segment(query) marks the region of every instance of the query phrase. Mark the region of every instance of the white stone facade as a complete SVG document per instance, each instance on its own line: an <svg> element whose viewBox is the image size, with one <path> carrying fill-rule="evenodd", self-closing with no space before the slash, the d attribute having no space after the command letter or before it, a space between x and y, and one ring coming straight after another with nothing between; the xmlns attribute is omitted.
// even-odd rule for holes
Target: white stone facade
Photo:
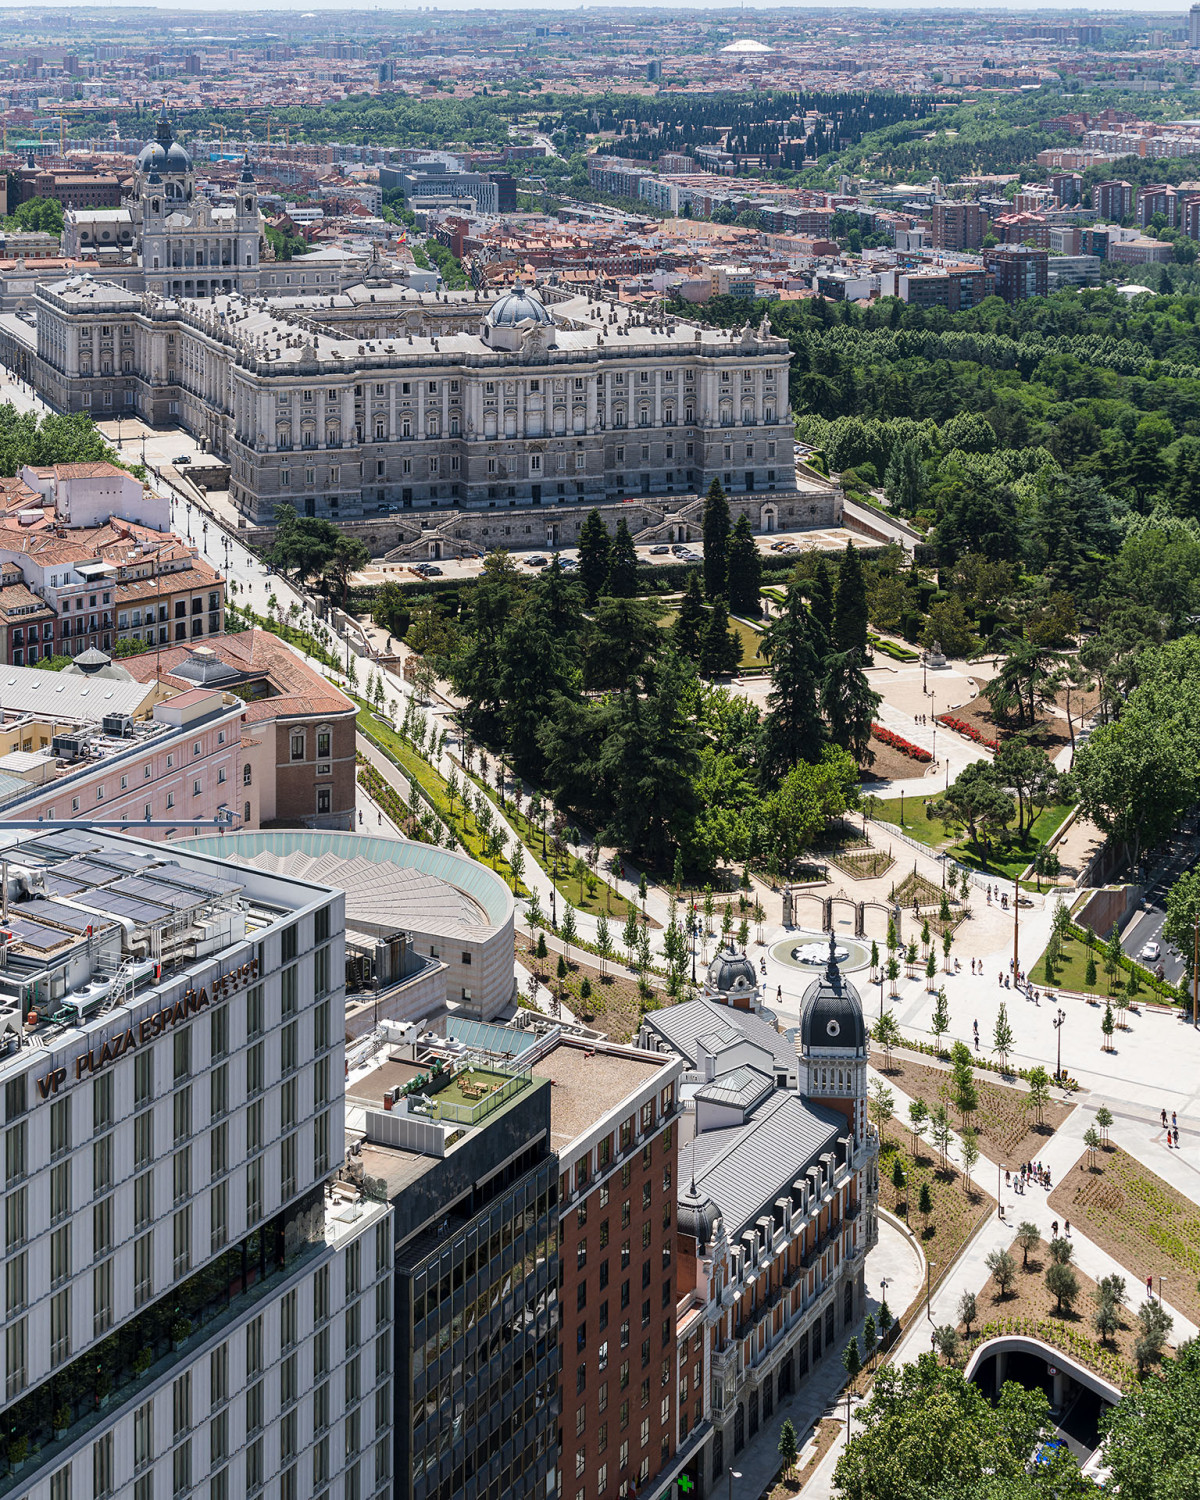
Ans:
<svg viewBox="0 0 1200 1500"><path fill-rule="evenodd" d="M726 331L636 313L618 304L545 289L544 317L498 322L505 305L544 306L534 294L510 293L491 304L472 292L398 295L386 278L373 276L343 298L313 289L277 304L224 293L203 301L136 293L96 279L78 278L38 289L36 350L6 350L9 363L28 370L42 395L60 411L132 412L155 424L179 423L230 462L232 499L251 521L270 524L279 503L338 520L417 509L472 512L542 505L592 505L651 497L702 495L715 477L731 495L794 495L797 486L788 395L789 348L763 326Z"/></svg>

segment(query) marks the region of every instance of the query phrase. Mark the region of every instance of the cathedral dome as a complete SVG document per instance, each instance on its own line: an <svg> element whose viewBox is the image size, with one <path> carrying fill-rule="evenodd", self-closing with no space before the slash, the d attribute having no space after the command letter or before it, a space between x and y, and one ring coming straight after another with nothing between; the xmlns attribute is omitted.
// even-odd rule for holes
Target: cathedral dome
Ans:
<svg viewBox="0 0 1200 1500"><path fill-rule="evenodd" d="M186 150L174 140L172 128L166 114L164 105L157 122L155 141L147 143L139 154L136 163L137 172L147 173L154 169L161 175L180 175L192 171L192 160Z"/></svg>
<svg viewBox="0 0 1200 1500"><path fill-rule="evenodd" d="M841 975L835 955L835 943L831 934L829 959L824 973L810 985L803 996L800 1011L800 1040L804 1052L826 1050L839 1052L866 1051L867 1035L860 996L855 986Z"/></svg>
<svg viewBox="0 0 1200 1500"><path fill-rule="evenodd" d="M495 327L513 327L526 323L552 325L554 320L551 314L537 295L518 281L512 290L498 300L488 314L488 322Z"/></svg>

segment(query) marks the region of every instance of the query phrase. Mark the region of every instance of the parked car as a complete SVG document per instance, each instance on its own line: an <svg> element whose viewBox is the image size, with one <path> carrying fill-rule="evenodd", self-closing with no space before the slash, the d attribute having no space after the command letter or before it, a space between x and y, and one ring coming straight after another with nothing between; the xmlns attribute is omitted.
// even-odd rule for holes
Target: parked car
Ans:
<svg viewBox="0 0 1200 1500"><path fill-rule="evenodd" d="M1151 940L1144 944L1140 952L1139 957L1141 960L1149 962L1157 962L1161 955L1161 946L1159 942L1155 940Z"/></svg>
<svg viewBox="0 0 1200 1500"><path fill-rule="evenodd" d="M650 555L655 556L667 555L671 549L665 544L656 544L649 549Z"/></svg>
<svg viewBox="0 0 1200 1500"><path fill-rule="evenodd" d="M192 461L191 456L187 454L181 454L183 455L177 455L173 460L174 465L189 465Z"/></svg>
<svg viewBox="0 0 1200 1500"><path fill-rule="evenodd" d="M683 557L689 554L689 549L685 544L677 543L671 547L671 553L677 557Z"/></svg>
<svg viewBox="0 0 1200 1500"><path fill-rule="evenodd" d="M425 577L432 577L443 576L443 570L438 566L434 564L427 564L422 570Z"/></svg>
<svg viewBox="0 0 1200 1500"><path fill-rule="evenodd" d="M525 560L527 566L534 568L540 568L547 566L547 559L538 553Z"/></svg>

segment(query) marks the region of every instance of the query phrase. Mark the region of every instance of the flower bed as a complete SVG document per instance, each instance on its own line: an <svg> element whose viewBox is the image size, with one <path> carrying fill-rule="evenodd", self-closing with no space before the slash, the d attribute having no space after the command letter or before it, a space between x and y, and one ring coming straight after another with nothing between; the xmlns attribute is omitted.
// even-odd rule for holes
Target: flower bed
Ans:
<svg viewBox="0 0 1200 1500"><path fill-rule="evenodd" d="M878 723L871 723L871 733L876 739L908 756L919 763L928 764L933 758L930 752L918 746Z"/></svg>
<svg viewBox="0 0 1200 1500"><path fill-rule="evenodd" d="M983 733L977 726L950 713L944 713L937 716L938 721L954 731L961 734L988 749L995 751L1000 748L998 740Z"/></svg>

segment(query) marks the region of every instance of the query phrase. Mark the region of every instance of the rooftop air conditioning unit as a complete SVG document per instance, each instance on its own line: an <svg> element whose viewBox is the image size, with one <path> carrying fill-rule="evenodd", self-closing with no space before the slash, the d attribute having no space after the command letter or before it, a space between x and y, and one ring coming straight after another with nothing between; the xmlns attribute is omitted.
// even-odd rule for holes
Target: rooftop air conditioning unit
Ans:
<svg viewBox="0 0 1200 1500"><path fill-rule="evenodd" d="M107 735L118 738L130 737L133 732L133 717L128 714L109 714L102 717L102 730Z"/></svg>
<svg viewBox="0 0 1200 1500"><path fill-rule="evenodd" d="M52 740L52 753L55 757L68 761L74 761L86 753L88 740L85 735L55 735Z"/></svg>

